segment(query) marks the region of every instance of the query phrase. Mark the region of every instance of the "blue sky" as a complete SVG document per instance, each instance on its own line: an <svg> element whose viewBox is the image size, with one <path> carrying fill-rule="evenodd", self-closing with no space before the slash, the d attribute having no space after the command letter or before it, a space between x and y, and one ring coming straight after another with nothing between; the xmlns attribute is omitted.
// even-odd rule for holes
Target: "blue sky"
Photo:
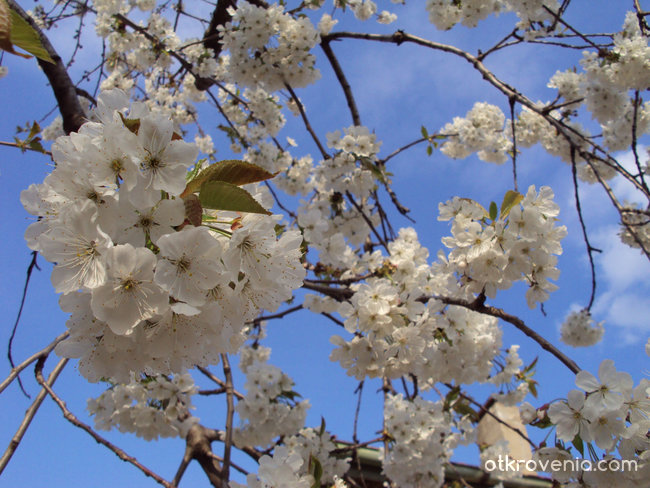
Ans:
<svg viewBox="0 0 650 488"><path fill-rule="evenodd" d="M363 121L383 142L380 157L419 137L422 124L432 133L457 116L464 116L477 100L497 104L507 114L507 100L480 78L465 61L414 46L399 46L348 40L332 45L352 85ZM617 368L630 372L637 383L650 369L642 347L650 334L650 267L638 252L621 245L613 231L617 221L600 188L580 186L588 230L595 246L604 251L596 256L599 281L594 317L607 323L604 341L588 350L577 350L560 345L580 366L595 373L602 358L614 358ZM47 399L0 481L0 487L74 486L99 487L156 485L65 421L54 404ZM269 362L284 369L296 382L295 389L312 402L307 426L317 426L324 415L329 429L343 439L351 438L356 382L329 360L329 336L341 333L336 326L303 310L286 320L269 322L267 344L274 348ZM511 187L511 168L481 162L473 157L455 162L436 151L430 158L419 145L390 161L388 170L394 173L394 188L404 205L412 209L415 227L432 260L442 246L439 239L449 233L448 223L437 222L437 204L456 195L472 198L487 205ZM561 209L560 220L569 229L560 263L559 289L544 306L548 316L527 308L522 285L499 295L494 304L522 317L529 325L558 345L559 325L571 306L580 308L588 301L590 277L573 199L570 167L535 148L518 157L519 187L525 190L529 184L552 186ZM30 254L22 236L31 219L19 202L20 192L30 184L41 182L52 166L46 157L0 146L0 204L3 236L0 252L4 265L0 287L3 316L0 326L0 344L6 345L18 307ZM0 81L0 105L5 109L0 125L0 140L11 141L17 124L39 120L56 105L36 63L5 55L2 64L9 67L9 75ZM576 66L581 51L566 53L556 48L535 49L524 45L493 55L485 63L503 80L516 86L532 100L551 100L556 94L545 85L554 72ZM17 362L47 344L64 329L65 315L60 311L49 278L50 266L40 257L41 272L34 272L13 352ZM421 5L414 2L406 8L379 1L379 7L392 9L400 16L394 25L382 26L372 21L360 27L371 32L390 33L398 29L468 49L492 45L512 29L512 14L484 20L476 31L458 26L448 32L438 32L428 21ZM319 49L315 50L323 78L318 84L297 91L306 106L314 129L324 141L326 133L352 125L341 91ZM527 363L539 354L540 400L526 399L536 405L564 396L574 383L568 370L508 324L504 324L504 345L521 344L520 353ZM178 439L146 443L132 435L109 432L106 436L170 480L182 455L184 443ZM581 0L572 3L567 16L586 32L618 30L625 15L618 2ZM55 388L77 415L88 423L84 401L103 392L102 385L87 384L72 363L61 376ZM30 403L13 385L0 396L0 445L4 450ZM376 381L366 384L359 437L369 439L381 426L379 385ZM224 415L219 399L196 399L196 413L205 425L222 428ZM293 155L318 154L297 118L287 115L288 124L279 137L292 136L299 144ZM97 44L90 39L72 68L75 79L94 62ZM193 462L180 486L207 486L205 476ZM53 44L64 56L71 45L69 32L58 29L49 34ZM214 136L220 159L230 158L227 144L213 126L202 124ZM457 459L474 463L478 456L474 448L461 451ZM22 376L32 397L38 392L29 369ZM334 30L360 29L355 22L342 21ZM397 215L392 221L396 227L413 225ZM7 361L0 369L2 378L10 371ZM46 366L47 371L57 362L53 355ZM243 390L241 376L236 386ZM390 208L387 196L382 201Z"/></svg>

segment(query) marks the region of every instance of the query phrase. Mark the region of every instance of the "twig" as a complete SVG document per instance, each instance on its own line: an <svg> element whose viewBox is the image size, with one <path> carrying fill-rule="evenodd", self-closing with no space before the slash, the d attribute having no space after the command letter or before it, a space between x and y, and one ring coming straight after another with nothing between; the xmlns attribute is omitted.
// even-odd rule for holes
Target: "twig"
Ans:
<svg viewBox="0 0 650 488"><path fill-rule="evenodd" d="M22 422L10 442L0 461L0 475L8 464L21 441L30 424L41 405L47 394L46 388L42 388L26 412ZM51 386L56 380L68 361L68 358L62 358L48 377L47 383ZM47 355L39 358L39 361L44 361Z"/></svg>
<svg viewBox="0 0 650 488"><path fill-rule="evenodd" d="M259 323L266 320L270 320L284 317L285 316L296 311L303 309L303 304L298 305L275 314L264 316L259 316L252 321L248 323L252 324Z"/></svg>
<svg viewBox="0 0 650 488"><path fill-rule="evenodd" d="M516 433L531 445L534 450L537 449L537 445L523 432L519 428L511 426L510 424L497 417L494 413L490 411L488 406L480 404L480 403L470 396L460 391L459 392L459 396L460 396L479 408L483 415L487 415L495 419L499 423L505 426ZM455 389L452 385L445 383L445 385L451 390Z"/></svg>
<svg viewBox="0 0 650 488"><path fill-rule="evenodd" d="M37 261L38 251L32 251L32 259L27 269L25 282L18 312L9 338L7 349L7 356L13 371L16 367L12 355L12 348L13 342L22 313L24 306L27 292L32 273L34 268L40 270ZM19 376L18 377L18 383L23 393L27 398L31 398L29 394L26 391Z"/></svg>
<svg viewBox="0 0 650 488"><path fill-rule="evenodd" d="M574 190L574 195L576 207L586 247L587 247L588 257L590 265L591 277L591 295L586 310L590 311L595 299L596 285L596 271L592 253L596 250L590 244L583 216L581 206L579 195L577 172L577 165L575 159L575 150L572 145L570 155L571 155L572 175Z"/></svg>
<svg viewBox="0 0 650 488"><path fill-rule="evenodd" d="M26 150L37 152L43 154L45 154L51 157L52 155L51 151L46 151L33 148L28 145L20 145L16 143L8 142L4 141L0 141L0 145L3 146L12 147L20 149L24 152Z"/></svg>
<svg viewBox="0 0 650 488"><path fill-rule="evenodd" d="M355 200L351 193L346 190L346 195L348 199L359 213L362 217L373 233L377 238L379 242L390 256L390 252L386 240L380 235L368 217L360 206Z"/></svg>
<svg viewBox="0 0 650 488"><path fill-rule="evenodd" d="M514 98L510 96L509 101L511 120L511 128L513 145L512 150L512 166L514 187L514 191L518 192L517 171L516 160L517 156L516 135L516 129L514 109L516 103Z"/></svg>
<svg viewBox="0 0 650 488"><path fill-rule="evenodd" d="M329 43L329 39L322 36L322 40L320 46L328 59L343 90L351 115L354 126L361 126L361 121L358 109L349 83L346 78L342 68L332 50Z"/></svg>
<svg viewBox="0 0 650 488"><path fill-rule="evenodd" d="M650 190L647 185L644 177L645 171L641 166L637 148L638 128L638 109L641 102L640 97L639 90L635 90L635 96L633 108L632 136L631 148L634 156L635 164L637 168L640 182L644 187L646 195L650 194Z"/></svg>
<svg viewBox="0 0 650 488"><path fill-rule="evenodd" d="M54 339L50 344L40 351L38 351L18 365L13 368L8 376L0 385L0 393L17 377L19 373L35 361L50 354L51 351L55 348L57 344L65 339L69 336L69 332L66 331Z"/></svg>
<svg viewBox="0 0 650 488"><path fill-rule="evenodd" d="M317 146L321 154L324 159L330 159L331 156L329 155L320 141L309 121L306 114L304 107L302 103L290 85L286 84L285 85L296 105L298 109L306 129L309 133Z"/></svg>
<svg viewBox="0 0 650 488"><path fill-rule="evenodd" d="M221 387L225 389L226 387L226 383L217 377L213 374L207 369L201 366L197 366L197 369L207 377ZM245 397L244 395L234 390L233 393L239 400L243 400Z"/></svg>
<svg viewBox="0 0 650 488"><path fill-rule="evenodd" d="M361 402L363 390L364 382L362 379L359 384L355 391L358 395L357 397L357 401L355 409L355 413L353 425L353 436L352 438L355 445L359 445L358 434L357 436L358 430L358 421L360 413Z"/></svg>

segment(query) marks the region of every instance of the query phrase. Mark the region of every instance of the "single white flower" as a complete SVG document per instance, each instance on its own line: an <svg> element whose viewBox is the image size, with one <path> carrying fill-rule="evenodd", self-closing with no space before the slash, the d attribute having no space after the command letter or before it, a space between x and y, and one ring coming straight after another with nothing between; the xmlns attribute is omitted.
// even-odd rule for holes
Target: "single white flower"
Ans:
<svg viewBox="0 0 650 488"><path fill-rule="evenodd" d="M617 372L612 360L606 359L601 362L599 369L599 375L600 381L595 378L592 374L584 370L579 372L576 376L575 385L588 393L588 397L585 404L597 410L602 410L603 406L606 410L615 410L621 407L625 399L624 394L631 392L633 385L633 381L630 375L624 372Z"/></svg>
<svg viewBox="0 0 650 488"><path fill-rule="evenodd" d="M65 211L49 230L37 239L43 256L49 261L57 263L52 272L51 279L56 292L68 293L83 288L96 288L105 282L106 273L103 255L112 244L109 236L100 229L96 222L97 214L97 208L91 201L87 200L67 206Z"/></svg>
<svg viewBox="0 0 650 488"><path fill-rule="evenodd" d="M141 321L163 313L169 306L169 295L157 285L153 281L156 257L148 248L135 248L130 244L116 246L108 251L106 259L108 266L108 278L105 284L94 289L92 293L91 307L96 317L106 322L114 333L120 335L127 334Z"/></svg>
<svg viewBox="0 0 650 488"><path fill-rule="evenodd" d="M192 305L199 306L205 303L207 291L212 289L218 284L225 273L221 262L222 248L220 242L204 227L186 227L183 231L165 235L158 240L158 246L160 250L160 257L153 280L166 290L176 299Z"/></svg>

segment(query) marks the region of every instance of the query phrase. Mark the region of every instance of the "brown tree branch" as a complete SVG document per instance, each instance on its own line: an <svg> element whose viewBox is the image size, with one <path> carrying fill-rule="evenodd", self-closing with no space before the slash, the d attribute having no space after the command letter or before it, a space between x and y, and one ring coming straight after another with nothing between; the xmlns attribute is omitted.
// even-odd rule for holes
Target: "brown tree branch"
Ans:
<svg viewBox="0 0 650 488"><path fill-rule="evenodd" d="M13 0L7 0L10 7L20 15L38 33L43 47L54 61L54 63L47 62L39 59L38 63L49 81L58 104L63 121L63 128L66 134L77 131L86 120L85 115L78 99L76 87L70 78L65 66L61 58L34 20Z"/></svg>
<svg viewBox="0 0 650 488"><path fill-rule="evenodd" d="M43 357L47 357L57 344L65 339L69 336L69 332L66 331L54 339L50 344L40 351L38 351L18 365L13 368L8 376L0 385L0 393L16 378L19 373L35 361Z"/></svg>
<svg viewBox="0 0 650 488"><path fill-rule="evenodd" d="M549 352L564 364L576 375L581 369L573 360L568 357L547 340L529 327L519 318L495 307L486 305L481 300L467 301L469 300L447 297L432 296L434 297L425 297L421 300L426 301L430 298L436 299L446 304L460 306L479 313L501 319L513 325L536 342L545 350Z"/></svg>
<svg viewBox="0 0 650 488"><path fill-rule="evenodd" d="M0 461L0 475L8 464L21 441L30 424L47 394L45 387L43 387L26 412L22 422L11 440ZM53 385L69 359L65 358L60 360L48 377L47 383L49 386ZM42 369L42 364L47 356L47 354L38 357Z"/></svg>
<svg viewBox="0 0 650 488"><path fill-rule="evenodd" d="M54 401L61 410L65 419L77 427L85 431L98 443L106 447L117 455L120 459L133 465L143 472L146 476L150 477L163 486L167 488L173 488L173 485L151 470L140 463L135 457L128 455L125 451L111 443L92 429L90 426L81 421L73 414L68 409L64 401L58 397L52 389L50 384L44 380L42 371L44 363L44 358L40 358L35 367L35 375L38 382Z"/></svg>
<svg viewBox="0 0 650 488"><path fill-rule="evenodd" d="M222 467L222 472L223 488L228 488L231 459L231 452L233 441L233 431L234 403L233 398L234 390L232 372L227 353L221 355L223 366L224 375L226 379L226 396L227 406L226 427L224 453Z"/></svg>
<svg viewBox="0 0 650 488"><path fill-rule="evenodd" d="M353 123L356 127L361 125L361 121L358 109L349 83L329 43L331 41L325 36L321 36L321 48L328 59L342 88L352 117Z"/></svg>

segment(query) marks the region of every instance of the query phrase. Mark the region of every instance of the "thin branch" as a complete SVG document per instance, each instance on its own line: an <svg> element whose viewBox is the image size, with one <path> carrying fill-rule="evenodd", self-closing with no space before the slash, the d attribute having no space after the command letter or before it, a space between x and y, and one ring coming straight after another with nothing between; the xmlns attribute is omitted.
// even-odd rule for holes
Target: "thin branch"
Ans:
<svg viewBox="0 0 650 488"><path fill-rule="evenodd" d="M397 149L384 158L378 160L377 163L380 164L385 165L385 163L402 152L414 146L423 142L429 141L432 136L428 138L422 137L403 146Z"/></svg>
<svg viewBox="0 0 650 488"><path fill-rule="evenodd" d="M514 191L518 191L517 172L516 160L517 156L516 133L515 114L514 113L515 103L516 103L514 98L510 96L509 101L511 120L511 129L513 145L512 150L512 166L514 187Z"/></svg>
<svg viewBox="0 0 650 488"><path fill-rule="evenodd" d="M471 301L456 298L433 296L432 298L447 304L460 306L479 313L499 318L513 325L536 342L545 350L549 352L558 359L576 375L581 369L573 360L568 357L543 337L529 327L519 318L495 307L486 305L480 300ZM428 297L424 297L422 301L428 300Z"/></svg>
<svg viewBox="0 0 650 488"><path fill-rule="evenodd" d="M390 252L386 240L379 234L375 227L372 223L359 204L355 200L351 193L346 190L346 195L348 199L359 213L362 217L373 233L377 238L379 242L390 256Z"/></svg>
<svg viewBox="0 0 650 488"><path fill-rule="evenodd" d="M266 320L270 320L284 317L285 316L296 311L303 309L303 304L298 305L275 314L264 316L259 316L252 321L248 323L252 324L259 323Z"/></svg>
<svg viewBox="0 0 650 488"><path fill-rule="evenodd" d="M18 374L34 362L42 357L47 357L57 344L65 339L69 336L69 332L66 331L54 339L50 344L40 351L38 351L18 365L13 368L8 376L0 385L0 394L18 375Z"/></svg>
<svg viewBox="0 0 650 488"><path fill-rule="evenodd" d="M345 324L341 321L338 319L337 319L329 313L325 312L321 312L321 314L338 325L342 327L345 327Z"/></svg>
<svg viewBox="0 0 650 488"><path fill-rule="evenodd" d="M197 369L202 373L208 378L215 383L225 390L226 386L226 383L217 377L213 374L207 369L201 366L197 366ZM244 395L234 390L233 393L239 400L243 400L245 397Z"/></svg>
<svg viewBox="0 0 650 488"><path fill-rule="evenodd" d="M46 151L35 148L33 148L28 145L20 145L16 143L12 142L0 141L0 146L4 146L17 148L24 152L25 150L36 152L43 154L45 154L51 157L52 155L51 151Z"/></svg>
<svg viewBox="0 0 650 488"><path fill-rule="evenodd" d="M181 480L188 466L192 459L192 452L190 446L187 444L181 462L173 480L172 481L172 486L177 487Z"/></svg>
<svg viewBox="0 0 650 488"><path fill-rule="evenodd" d="M26 412L22 422L10 442L0 461L0 474L4 471L21 441L47 394L46 388L42 388ZM68 360L67 358L62 358L48 377L47 384L52 386L65 366ZM45 361L46 356L39 357L39 361Z"/></svg>
<svg viewBox="0 0 650 488"><path fill-rule="evenodd" d="M329 43L329 39L321 35L321 48L328 59L343 90L351 115L354 126L361 126L361 121L359 113L352 91L351 87L345 76L344 72L332 50Z"/></svg>
<svg viewBox="0 0 650 488"><path fill-rule="evenodd" d="M173 485L148 468L141 464L135 457L128 455L125 451L111 443L92 429L91 427L81 421L73 414L68 409L64 401L59 398L52 389L50 385L44 380L42 371L44 363L44 358L40 358L35 367L35 375L38 382L54 401L61 410L65 419L77 427L85 431L98 443L106 447L113 452L122 460L131 464L166 488L173 488ZM68 359L63 359L60 363Z"/></svg>
<svg viewBox="0 0 650 488"><path fill-rule="evenodd" d="M284 206L281 202L278 196L273 188L273 185L270 184L269 181L264 181L264 183L270 192L274 199L277 205L288 215L293 219L295 220L297 219L297 215L292 211Z"/></svg>
<svg viewBox="0 0 650 488"><path fill-rule="evenodd" d="M351 289L347 288L336 288L304 281L302 287L310 290L315 291L335 299L338 301L343 301L347 299L351 298L354 293Z"/></svg>
<svg viewBox="0 0 650 488"><path fill-rule="evenodd" d="M34 269L40 270L37 261L38 251L32 251L32 258L30 263L27 268L26 277L18 312L8 341L7 351L7 355L9 362L13 371L16 367L12 355L12 348L13 342L22 313L24 306L27 292L32 273ZM26 391L19 376L18 377L18 381L20 388L26 397L31 398L29 394Z"/></svg>
<svg viewBox="0 0 650 488"><path fill-rule="evenodd" d="M353 436L352 438L355 445L359 445L358 434L358 421L360 413L362 395L363 391L364 382L362 379L359 384L355 391L358 395L356 404L355 411L353 426Z"/></svg>
<svg viewBox="0 0 650 488"><path fill-rule="evenodd" d="M231 451L233 440L232 438L233 434L234 403L233 398L234 390L232 372L227 354L221 354L221 358L223 365L223 369L226 380L226 399L227 405L226 428L224 452L222 466L222 482L223 488L228 488L228 484L230 472L231 456Z"/></svg>
<svg viewBox="0 0 650 488"><path fill-rule="evenodd" d="M531 445L531 446L535 451L537 449L537 445L523 432L519 428L511 426L510 424L497 417L494 413L489 410L489 406L480 404L475 399L459 390L459 396L465 399L480 409L482 416L487 415L491 417L501 424L505 426L516 433L527 442ZM452 385L445 383L445 386L451 390L455 389Z"/></svg>
<svg viewBox="0 0 650 488"><path fill-rule="evenodd" d="M406 42L422 46L431 49L449 53L463 58L479 72L486 81L509 98L514 98L517 102L543 117L547 122L565 136L571 145L578 145L573 139L574 137L590 145L594 150L607 154L606 151L578 130L551 116L546 112L546 108L538 106L528 98L511 86L497 78L482 62L479 58L457 47L428 40L398 30L394 33L386 35L380 34L371 34L352 32L334 32L321 37L324 42L339 39L347 38L389 43L400 45ZM597 158L605 164L611 166L641 191L645 191L638 181L624 168L613 159L607 161L583 150L578 147L579 153L584 159L590 158Z"/></svg>
<svg viewBox="0 0 650 488"><path fill-rule="evenodd" d="M555 12L549 8L545 5L542 5L542 8L555 17L555 21L558 22L568 29L585 42L595 49L600 50L600 47L592 41L587 37L578 31L565 21L561 18L562 12Z"/></svg>
<svg viewBox="0 0 650 488"><path fill-rule="evenodd" d="M595 299L596 287L596 275L595 264L593 258L593 251L598 251L590 244L582 212L580 200L577 173L577 165L575 159L575 150L572 145L571 150L572 177L573 181L575 202L582 231L585 244L587 248L591 274L591 295L586 310L590 311Z"/></svg>
<svg viewBox="0 0 650 488"><path fill-rule="evenodd" d="M517 44L522 42L524 40L517 40L516 42L508 43L507 41L512 37L514 37L517 32L517 28L516 28L493 46L484 52L479 51L478 59L483 60L489 55L494 52L505 47Z"/></svg>
<svg viewBox="0 0 650 488"><path fill-rule="evenodd" d="M635 164L637 168L640 182L646 191L646 195L650 193L650 190L647 185L644 177L645 171L641 166L637 148L638 128L638 109L641 101L640 98L639 90L635 90L635 96L633 108L632 136L631 148L634 156Z"/></svg>
<svg viewBox="0 0 650 488"><path fill-rule="evenodd" d="M331 157L327 152L317 136L308 119L303 105L302 103L290 85L286 84L285 85L296 105L298 109L306 129L309 133L317 146L321 154L324 159L330 159Z"/></svg>

